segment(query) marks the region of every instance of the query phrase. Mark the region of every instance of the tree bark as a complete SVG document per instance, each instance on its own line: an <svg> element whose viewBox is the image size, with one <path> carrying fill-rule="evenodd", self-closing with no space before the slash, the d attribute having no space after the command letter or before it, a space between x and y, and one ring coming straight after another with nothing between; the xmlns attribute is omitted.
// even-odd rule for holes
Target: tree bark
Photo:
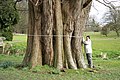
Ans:
<svg viewBox="0 0 120 80"><path fill-rule="evenodd" d="M29 8L29 22L28 35L27 44L27 48L25 56L23 61L23 65L25 66L29 65L31 68L36 66L37 65L42 65L42 61L41 48L40 38L41 37L37 36L41 34L41 23L40 25L41 21L41 14L39 12L39 8L38 10L39 6L34 6L31 2L31 1L28 2Z"/></svg>
<svg viewBox="0 0 120 80"><path fill-rule="evenodd" d="M53 44L52 39L53 35L52 37L53 25L53 10L52 6L53 8L52 3L54 1L50 0L43 0L43 7L42 11L43 9L42 13L43 11L42 18L42 47L43 61L43 66L45 64L52 65L53 59Z"/></svg>
<svg viewBox="0 0 120 80"><path fill-rule="evenodd" d="M63 0L61 3L61 0L30 0L28 1L29 7L29 24L28 33L27 48L25 56L23 61L23 65L27 66L28 65L32 66L30 67L32 68L36 66L37 65L43 65L48 64L46 65L57 67L55 68L61 69L65 66L63 66L64 64L67 69L67 67L71 69L83 68L87 68L86 67L84 60L84 57L82 53L82 46L81 42L84 30L85 23L90 9L90 1L92 0Z"/></svg>
<svg viewBox="0 0 120 80"><path fill-rule="evenodd" d="M55 0L55 36L56 34L55 39L55 45L54 43L55 47L55 65L53 65L59 69L63 68L63 63L62 54L63 52L62 49L63 51L62 46L63 41L62 43L63 39L62 41L63 37L62 34L63 36L63 27L62 18L61 5L61 0Z"/></svg>
<svg viewBox="0 0 120 80"><path fill-rule="evenodd" d="M64 44L63 42L64 48L64 53L66 57L68 63L68 67L72 69L77 69L76 65L73 59L71 45L71 40L72 36L71 38L73 31L73 27L72 18L72 14L70 10L70 7L71 3L70 5L71 2L67 0L64 0L63 2L62 9L63 17L64 31L63 29L64 35L62 36L64 36L63 40Z"/></svg>
<svg viewBox="0 0 120 80"><path fill-rule="evenodd" d="M82 9L80 9L74 8L74 10L78 11L76 12L81 14L73 14L74 16L74 21L75 19L74 26L74 31L73 36L75 36L72 40L72 44L75 46L72 46L73 52L74 55L75 53L76 63L78 68L86 68L86 67L83 54L82 51L82 46L81 41L82 43L82 38L85 26L87 18L88 18L88 13L90 10L91 3L90 2L89 7L84 8L84 10L82 7L78 7ZM79 4L80 5L84 4L85 3L80 1Z"/></svg>
<svg viewBox="0 0 120 80"><path fill-rule="evenodd" d="M73 36L75 36L72 40L72 44L73 44L72 48L73 50L73 54L75 54L75 58L76 62L78 68L86 68L86 67L83 54L82 51L82 43L81 45L83 33L84 27L85 26L84 23L84 17L83 16L83 15L80 15L79 17L78 15L78 20L75 21L75 25L73 26L75 26ZM82 16L83 17L83 18L79 19L80 16Z"/></svg>

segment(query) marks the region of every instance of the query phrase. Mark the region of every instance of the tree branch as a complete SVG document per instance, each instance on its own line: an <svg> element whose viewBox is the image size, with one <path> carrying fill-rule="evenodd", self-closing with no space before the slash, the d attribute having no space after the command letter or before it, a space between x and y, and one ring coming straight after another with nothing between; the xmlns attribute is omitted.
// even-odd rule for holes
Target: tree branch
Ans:
<svg viewBox="0 0 120 80"><path fill-rule="evenodd" d="M34 4L33 0L30 0L31 3L35 6L37 6L41 4L42 2L43 1L37 0Z"/></svg>
<svg viewBox="0 0 120 80"><path fill-rule="evenodd" d="M35 6L37 6L39 2L39 0L37 0L37 3L36 1Z"/></svg>
<svg viewBox="0 0 120 80"><path fill-rule="evenodd" d="M113 2L119 2L117 1L118 0L114 1L102 0L107 4L111 4Z"/></svg>
<svg viewBox="0 0 120 80"><path fill-rule="evenodd" d="M104 2L99 1L101 0L95 0L98 2L111 9L115 9L115 5L111 4L113 3L116 2L120 2L118 0L114 1L103 0Z"/></svg>
<svg viewBox="0 0 120 80"><path fill-rule="evenodd" d="M98 0L95 0L107 7L111 9L111 7L102 2Z"/></svg>
<svg viewBox="0 0 120 80"><path fill-rule="evenodd" d="M98 13L98 11L94 5L94 1L92 6Z"/></svg>
<svg viewBox="0 0 120 80"><path fill-rule="evenodd" d="M83 4L83 8L87 7L92 0L88 0Z"/></svg>

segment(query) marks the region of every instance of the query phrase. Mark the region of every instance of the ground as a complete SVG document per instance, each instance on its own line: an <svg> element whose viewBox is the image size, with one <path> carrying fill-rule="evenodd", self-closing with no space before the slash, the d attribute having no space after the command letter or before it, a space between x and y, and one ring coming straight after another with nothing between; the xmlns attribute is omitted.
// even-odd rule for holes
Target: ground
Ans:
<svg viewBox="0 0 120 80"><path fill-rule="evenodd" d="M19 68L17 65L21 63L24 56L25 55L13 55L7 56L9 55L0 54L0 80L120 80L120 62L118 56L120 56L120 41L119 43L120 38L119 38L112 32L107 36L109 37L102 36L100 33L96 32L97 33L92 32L88 32L84 34L89 36L90 34L93 45L93 60L95 68L93 69L88 69L90 68L85 69L71 70L72 69L62 71L62 72L52 67L46 66L48 65L42 66L38 66L33 69L28 70L30 69L27 67L23 68ZM26 35L15 35L14 38L13 43L20 42L26 42ZM102 53L100 52L109 54L107 55L108 59L106 60L103 59L98 56Z"/></svg>

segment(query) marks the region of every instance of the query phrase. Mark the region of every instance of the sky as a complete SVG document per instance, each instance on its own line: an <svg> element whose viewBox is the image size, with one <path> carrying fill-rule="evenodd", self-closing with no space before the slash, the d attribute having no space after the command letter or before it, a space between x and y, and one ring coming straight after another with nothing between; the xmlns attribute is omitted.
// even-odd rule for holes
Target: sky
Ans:
<svg viewBox="0 0 120 80"><path fill-rule="evenodd" d="M93 0L92 5L90 12L90 16L94 18L95 20L101 24L103 23L103 19L105 14L109 9L109 8L98 2L94 0ZM115 5L120 5L120 0L106 0L109 1L117 1L119 2L114 2ZM103 2L103 0L99 0L102 2Z"/></svg>

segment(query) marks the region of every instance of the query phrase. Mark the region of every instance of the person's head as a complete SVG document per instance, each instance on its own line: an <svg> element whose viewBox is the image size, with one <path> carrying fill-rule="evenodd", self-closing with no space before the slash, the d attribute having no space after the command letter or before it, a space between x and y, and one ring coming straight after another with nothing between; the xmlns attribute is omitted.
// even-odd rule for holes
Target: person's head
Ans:
<svg viewBox="0 0 120 80"><path fill-rule="evenodd" d="M86 40L89 40L90 38L90 36L86 36Z"/></svg>

